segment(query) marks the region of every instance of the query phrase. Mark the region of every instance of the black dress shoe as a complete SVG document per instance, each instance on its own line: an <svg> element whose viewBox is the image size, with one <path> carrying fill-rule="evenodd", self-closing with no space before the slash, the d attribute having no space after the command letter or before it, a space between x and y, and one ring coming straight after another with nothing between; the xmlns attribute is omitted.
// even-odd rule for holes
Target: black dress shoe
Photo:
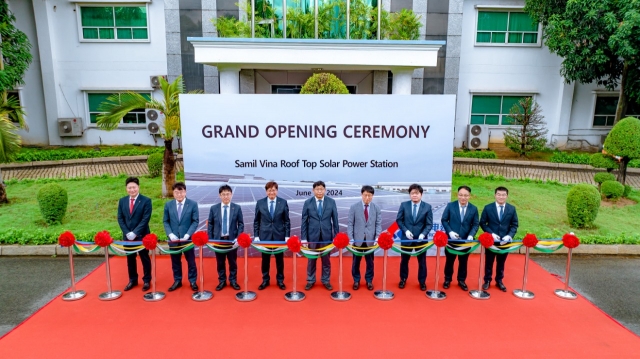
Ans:
<svg viewBox="0 0 640 359"><path fill-rule="evenodd" d="M331 284L327 282L328 283L323 283L324 287L328 290L331 291L333 288Z"/></svg>
<svg viewBox="0 0 640 359"><path fill-rule="evenodd" d="M282 282L278 282L277 285L280 288L278 289L285 290L286 288L286 287L284 283Z"/></svg>
<svg viewBox="0 0 640 359"><path fill-rule="evenodd" d="M142 287L142 291L148 291L150 288L150 284L149 282L145 282Z"/></svg>
<svg viewBox="0 0 640 359"><path fill-rule="evenodd" d="M484 290L488 290L489 288L490 283L489 281L485 281L482 286L483 291Z"/></svg>
<svg viewBox="0 0 640 359"><path fill-rule="evenodd" d="M420 289L421 291L425 291L427 290L426 285L425 283L421 283L420 285Z"/></svg>
<svg viewBox="0 0 640 359"><path fill-rule="evenodd" d="M130 282L125 286L124 291L128 291L132 289L134 287L138 285L138 283L136 282Z"/></svg>
<svg viewBox="0 0 640 359"><path fill-rule="evenodd" d="M314 286L314 283L307 283L305 287L305 290L308 291Z"/></svg>
<svg viewBox="0 0 640 359"><path fill-rule="evenodd" d="M449 289L450 287L450 285L451 281L447 280L445 280L443 284L443 289Z"/></svg>
<svg viewBox="0 0 640 359"><path fill-rule="evenodd" d="M181 281L175 281L172 285L168 290L170 292L171 292L181 287L182 287L182 285Z"/></svg>
<svg viewBox="0 0 640 359"><path fill-rule="evenodd" d="M371 291L375 288L374 287L372 283L373 282L367 282L367 289Z"/></svg>
<svg viewBox="0 0 640 359"><path fill-rule="evenodd" d="M266 288L266 287L270 285L271 284L267 281L263 281L258 288L258 290L262 290Z"/></svg>
<svg viewBox="0 0 640 359"><path fill-rule="evenodd" d="M500 281L496 281L496 285L501 291L506 292L507 289L505 285Z"/></svg>
<svg viewBox="0 0 640 359"><path fill-rule="evenodd" d="M399 287L400 289L404 289L406 284L406 279L401 279L399 283Z"/></svg>
<svg viewBox="0 0 640 359"><path fill-rule="evenodd" d="M359 282L354 282L353 286L353 290L358 290L359 288L359 284L360 286Z"/></svg>
<svg viewBox="0 0 640 359"><path fill-rule="evenodd" d="M234 289L236 290L240 290L242 288L236 283L238 282L230 282L230 286Z"/></svg>
<svg viewBox="0 0 640 359"><path fill-rule="evenodd" d="M458 284L460 288L464 291L468 291L468 287L464 281L458 281Z"/></svg>
<svg viewBox="0 0 640 359"><path fill-rule="evenodd" d="M197 284L195 282L191 282L193 283L190 283L190 287L194 292L198 292L199 289Z"/></svg>
<svg viewBox="0 0 640 359"><path fill-rule="evenodd" d="M226 285L226 282L220 282L218 286L217 286L215 290L218 291L222 290Z"/></svg>

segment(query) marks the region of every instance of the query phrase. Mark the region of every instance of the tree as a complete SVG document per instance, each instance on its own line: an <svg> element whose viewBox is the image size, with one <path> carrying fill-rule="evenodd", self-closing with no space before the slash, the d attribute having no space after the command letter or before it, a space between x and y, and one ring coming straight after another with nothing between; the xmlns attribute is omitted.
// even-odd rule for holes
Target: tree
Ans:
<svg viewBox="0 0 640 359"><path fill-rule="evenodd" d="M544 149L547 141L546 138L547 130L545 127L544 116L540 115L541 110L539 105L530 97L525 97L511 107L509 117L513 126L507 128L504 133L504 141L506 146L512 151L522 156L529 156L532 152L536 152Z"/></svg>
<svg viewBox="0 0 640 359"><path fill-rule="evenodd" d="M300 94L350 94L347 88L341 80L333 74L329 73L316 73L309 78L301 88Z"/></svg>
<svg viewBox="0 0 640 359"><path fill-rule="evenodd" d="M162 101L154 99L148 99L137 93L131 92L126 92L108 97L106 101L99 106L98 110L103 113L97 117L97 125L102 129L109 131L117 129L124 115L135 109L144 108L158 110L164 114L164 122L160 132L163 140L165 149L163 157L163 186L162 193L164 198L173 198L172 186L175 182L176 173L175 168L175 159L172 147L174 138L180 134L181 127L180 120L179 95L185 92L181 75L169 84L164 78L160 77L160 85L163 96ZM192 91L191 93L200 93L203 91Z"/></svg>
<svg viewBox="0 0 640 359"><path fill-rule="evenodd" d="M21 148L21 139L17 132L19 128L11 122L7 113L0 110L0 163L11 162L16 154ZM0 204L8 202L4 183L0 172Z"/></svg>
<svg viewBox="0 0 640 359"><path fill-rule="evenodd" d="M630 161L634 159L640 159L640 120L633 117L628 117L616 123L605 139L604 150L608 154L618 159L620 164L618 175L618 181L625 186L627 167Z"/></svg>
<svg viewBox="0 0 640 359"><path fill-rule="evenodd" d="M578 81L582 83L595 82L611 91L619 89L619 98L614 124L625 115L629 99L640 103L640 29L640 0L527 0L525 9L531 16L533 20L541 23L543 27L543 39L549 50L563 58L561 73L567 82Z"/></svg>

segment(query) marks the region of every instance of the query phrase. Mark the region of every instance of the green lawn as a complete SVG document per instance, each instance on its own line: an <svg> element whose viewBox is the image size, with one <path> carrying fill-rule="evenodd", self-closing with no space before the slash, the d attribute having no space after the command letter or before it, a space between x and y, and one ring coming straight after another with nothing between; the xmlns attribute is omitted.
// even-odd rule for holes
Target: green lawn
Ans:
<svg viewBox="0 0 640 359"><path fill-rule="evenodd" d="M89 179L75 180L38 180L8 181L7 188L10 204L0 206L0 244L38 244L55 243L58 235L65 230L71 230L78 239L91 240L96 231L108 229L115 238L119 239L120 234L116 219L117 205L118 199L125 195L125 176L113 177L102 176ZM469 185L472 189L472 202L481 209L487 204L493 202L493 195L495 187L503 185L509 189L509 202L517 207L520 223L517 238L522 238L527 232L534 233L540 238L557 238L572 230L568 224L565 207L565 200L570 186L553 183L537 183L533 181L505 180L501 178L485 178L454 175L453 180L454 189L463 184ZM592 230L574 230L584 243L640 243L640 231L636 228L640 215L640 204L620 208L612 207L601 207L596 223L597 228ZM42 221L37 204L36 197L38 189L44 184L54 181L68 189L69 201L67 214L62 225L48 226ZM157 233L163 233L162 224L162 211L165 200L161 198L160 188L161 178L142 178L141 179L141 193L152 198L154 210L151 222L151 231ZM640 192L634 191L631 196L636 202L640 201Z"/></svg>

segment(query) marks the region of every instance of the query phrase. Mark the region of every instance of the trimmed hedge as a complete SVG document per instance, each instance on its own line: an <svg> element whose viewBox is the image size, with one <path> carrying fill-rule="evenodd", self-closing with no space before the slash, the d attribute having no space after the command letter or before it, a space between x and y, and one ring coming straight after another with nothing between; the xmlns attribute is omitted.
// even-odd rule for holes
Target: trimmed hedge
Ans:
<svg viewBox="0 0 640 359"><path fill-rule="evenodd" d="M629 195L631 194L632 188L630 185L625 185L624 188L623 197L628 198Z"/></svg>
<svg viewBox="0 0 640 359"><path fill-rule="evenodd" d="M618 164L612 157L603 155L602 153L596 153L591 155L589 164L595 168L604 168L610 170L618 168Z"/></svg>
<svg viewBox="0 0 640 359"><path fill-rule="evenodd" d="M161 175L163 167L163 160L164 154L162 153L156 153L149 155L147 159L147 164L149 172L150 177L157 177Z"/></svg>
<svg viewBox="0 0 640 359"><path fill-rule="evenodd" d="M24 147L15 155L15 162L53 161L90 158L109 157L148 155L155 153L164 153L164 147L160 147L148 149L104 149L100 151L80 149L69 147L54 149L37 148L29 147Z"/></svg>
<svg viewBox="0 0 640 359"><path fill-rule="evenodd" d="M623 196L625 190L624 186L620 183L614 180L607 180L602 183L601 187L601 191L602 195L609 199L616 200Z"/></svg>
<svg viewBox="0 0 640 359"><path fill-rule="evenodd" d="M300 94L350 94L344 83L336 76L330 73L315 73L305 83L301 89Z"/></svg>
<svg viewBox="0 0 640 359"><path fill-rule="evenodd" d="M595 186L583 183L575 186L568 192L566 206L569 223L573 228L587 228L592 227L599 210L601 199L600 194Z"/></svg>
<svg viewBox="0 0 640 359"><path fill-rule="evenodd" d="M493 151L454 151L453 153L453 157L470 158L491 159L497 159L497 154Z"/></svg>
<svg viewBox="0 0 640 359"><path fill-rule="evenodd" d="M587 153L571 152L567 152L555 151L550 158L549 161L553 163L581 164L587 165L590 164L591 154Z"/></svg>
<svg viewBox="0 0 640 359"><path fill-rule="evenodd" d="M63 187L56 183L49 183L41 187L37 194L37 199L40 211L46 223L50 225L55 224L61 224L67 208L68 200L67 192Z"/></svg>
<svg viewBox="0 0 640 359"><path fill-rule="evenodd" d="M615 175L612 174L607 172L599 172L594 175L594 181L599 184L601 184L606 181L616 181L616 179Z"/></svg>

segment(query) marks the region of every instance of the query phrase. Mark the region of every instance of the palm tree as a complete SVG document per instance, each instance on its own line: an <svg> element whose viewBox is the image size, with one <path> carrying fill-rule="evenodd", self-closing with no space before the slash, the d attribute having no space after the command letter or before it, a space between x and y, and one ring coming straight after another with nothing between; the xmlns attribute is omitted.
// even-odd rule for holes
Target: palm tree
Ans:
<svg viewBox="0 0 640 359"><path fill-rule="evenodd" d="M12 161L15 155L21 148L21 137L16 133L20 128L10 121L11 114L4 109L0 109L0 163L3 163ZM2 178L1 169L0 171L0 204L8 202L5 187Z"/></svg>
<svg viewBox="0 0 640 359"><path fill-rule="evenodd" d="M148 99L137 93L131 92L126 92L108 97L106 101L101 104L98 109L102 114L97 117L97 125L102 129L110 131L118 128L120 122L125 115L133 110L142 108L158 110L164 114L164 123L160 131L164 144L165 149L163 160L163 187L162 191L163 197L169 198L173 197L172 187L176 180L175 161L172 146L173 139L180 134L180 118L179 95L184 93L184 86L181 75L171 83L161 77L160 80L160 85L163 95L162 101L154 99ZM191 93L200 93L203 91L192 91Z"/></svg>

